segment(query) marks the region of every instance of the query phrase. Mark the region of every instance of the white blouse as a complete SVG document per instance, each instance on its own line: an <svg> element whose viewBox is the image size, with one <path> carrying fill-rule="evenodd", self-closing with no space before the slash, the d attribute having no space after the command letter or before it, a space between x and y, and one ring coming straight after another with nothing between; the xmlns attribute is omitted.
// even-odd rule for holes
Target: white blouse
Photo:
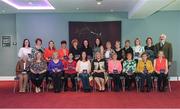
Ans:
<svg viewBox="0 0 180 109"><path fill-rule="evenodd" d="M24 56L28 56L29 58L28 54L31 54L32 48L29 47L29 48L22 47L22 49L21 47L18 53L18 57L21 58Z"/></svg>
<svg viewBox="0 0 180 109"><path fill-rule="evenodd" d="M142 60L141 59L141 55L145 50L143 46L135 46L133 47L134 55L134 59Z"/></svg>
<svg viewBox="0 0 180 109"><path fill-rule="evenodd" d="M89 60L85 62L79 60L77 63L78 67L77 65L76 71L79 73L82 73L84 71L82 70L87 70L89 74L91 69L91 64Z"/></svg>

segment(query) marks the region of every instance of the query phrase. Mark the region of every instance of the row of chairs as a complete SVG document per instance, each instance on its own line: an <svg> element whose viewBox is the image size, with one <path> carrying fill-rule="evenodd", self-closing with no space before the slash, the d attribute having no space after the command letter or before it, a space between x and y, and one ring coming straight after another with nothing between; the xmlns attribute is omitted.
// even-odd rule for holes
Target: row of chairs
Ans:
<svg viewBox="0 0 180 109"><path fill-rule="evenodd" d="M153 77L151 78L152 80L152 87L153 91L157 91L158 88L157 83L158 78L157 77ZM107 87L108 91L112 91L113 78L108 76L107 83ZM41 86L42 86L42 91L45 92L45 87L47 92L49 91L49 87L50 83L46 83L46 78L44 78L44 79ZM124 76L120 76L121 84L122 84L122 88L123 92L125 92L125 88L126 90L125 85L126 87L125 82L125 78ZM19 78L17 77L15 77L14 80L15 81L13 91L15 93L18 87L19 83ZM33 85L30 79L31 78L29 78L27 86L27 90L28 92L32 92ZM76 82L76 92L79 92L80 90L80 88L78 88L81 80L78 76L74 79L76 80L75 84ZM140 90L139 85L138 87L138 82L140 79L139 77L135 77L136 83L136 88L138 93ZM168 86L167 86L169 90L170 93L172 89L171 90L171 85L170 78L168 75ZM96 90L97 86L95 81L93 77L93 91L96 92ZM65 84L62 82L62 90L63 92L65 88ZM52 78L50 77L48 77L48 81L51 82L52 82ZM64 77L61 77L61 79L63 82L64 78ZM69 78L68 79L69 81Z"/></svg>

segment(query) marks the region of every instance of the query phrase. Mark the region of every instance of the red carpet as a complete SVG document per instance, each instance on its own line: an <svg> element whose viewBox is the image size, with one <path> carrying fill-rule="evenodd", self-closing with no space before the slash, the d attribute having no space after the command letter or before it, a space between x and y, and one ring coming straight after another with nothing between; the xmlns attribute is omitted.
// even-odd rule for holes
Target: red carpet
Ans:
<svg viewBox="0 0 180 109"><path fill-rule="evenodd" d="M163 93L158 92L142 93L138 93L134 90L129 92L106 92L102 93L98 92L93 93L73 92L66 92L58 93L48 92L37 94L33 93L19 94L18 93L14 94L12 90L13 86L13 82L0 82L0 108L21 108L25 107L32 108L81 108L180 108L180 82L172 82L172 91L171 93L167 92Z"/></svg>

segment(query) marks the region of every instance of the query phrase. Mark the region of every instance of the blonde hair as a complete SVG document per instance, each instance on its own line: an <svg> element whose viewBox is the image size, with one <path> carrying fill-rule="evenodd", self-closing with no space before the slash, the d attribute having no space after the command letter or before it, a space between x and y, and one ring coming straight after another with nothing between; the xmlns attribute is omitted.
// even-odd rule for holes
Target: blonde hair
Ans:
<svg viewBox="0 0 180 109"><path fill-rule="evenodd" d="M72 46L75 42L78 43L80 42L76 39L73 39L71 42Z"/></svg>
<svg viewBox="0 0 180 109"><path fill-rule="evenodd" d="M117 57L117 53L114 52L111 54L111 57L112 59L115 54Z"/></svg>
<svg viewBox="0 0 180 109"><path fill-rule="evenodd" d="M40 54L41 54L41 59L39 60L43 61L44 59L41 52L40 53L39 51L35 53L34 60L35 62L37 59L37 55Z"/></svg>
<svg viewBox="0 0 180 109"><path fill-rule="evenodd" d="M54 52L52 56L53 59L55 56L58 56L58 52Z"/></svg>

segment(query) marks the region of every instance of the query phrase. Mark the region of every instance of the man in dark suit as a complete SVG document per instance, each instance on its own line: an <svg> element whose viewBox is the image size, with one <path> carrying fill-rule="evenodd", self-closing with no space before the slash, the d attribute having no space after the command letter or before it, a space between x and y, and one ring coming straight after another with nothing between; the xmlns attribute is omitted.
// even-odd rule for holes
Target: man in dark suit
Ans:
<svg viewBox="0 0 180 109"><path fill-rule="evenodd" d="M163 51L166 58L167 58L169 66L171 65L172 61L173 51L171 43L167 42L166 39L167 38L165 34L161 34L160 37L160 42L155 45L155 49L156 55L156 57L159 51Z"/></svg>

